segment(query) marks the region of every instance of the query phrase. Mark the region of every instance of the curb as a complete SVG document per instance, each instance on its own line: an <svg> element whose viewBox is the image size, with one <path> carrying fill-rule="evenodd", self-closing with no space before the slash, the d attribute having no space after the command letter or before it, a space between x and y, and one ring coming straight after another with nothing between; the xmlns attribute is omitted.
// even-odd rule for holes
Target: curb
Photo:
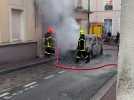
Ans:
<svg viewBox="0 0 134 100"><path fill-rule="evenodd" d="M98 91L90 100L102 100L102 99L108 92L115 83L116 83L117 79L117 75L116 75L111 79ZM108 100L108 98L106 99Z"/></svg>
<svg viewBox="0 0 134 100"><path fill-rule="evenodd" d="M55 60L55 58L49 58L51 59L46 59L48 60L44 59L38 61L32 62L28 62L24 64L12 65L9 66L16 66L16 67L9 69L11 68L7 69L4 69L0 71L0 75L9 73L20 70L28 68L35 67L37 65L46 63L50 61Z"/></svg>

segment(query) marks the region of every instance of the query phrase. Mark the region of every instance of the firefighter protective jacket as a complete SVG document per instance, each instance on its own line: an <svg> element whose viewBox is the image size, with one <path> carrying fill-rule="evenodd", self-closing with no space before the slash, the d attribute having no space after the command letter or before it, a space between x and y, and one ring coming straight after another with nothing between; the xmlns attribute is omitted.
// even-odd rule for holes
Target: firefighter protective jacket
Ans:
<svg viewBox="0 0 134 100"><path fill-rule="evenodd" d="M85 38L80 38L78 42L78 50L81 51L85 51L86 49L85 50L86 46L86 43Z"/></svg>

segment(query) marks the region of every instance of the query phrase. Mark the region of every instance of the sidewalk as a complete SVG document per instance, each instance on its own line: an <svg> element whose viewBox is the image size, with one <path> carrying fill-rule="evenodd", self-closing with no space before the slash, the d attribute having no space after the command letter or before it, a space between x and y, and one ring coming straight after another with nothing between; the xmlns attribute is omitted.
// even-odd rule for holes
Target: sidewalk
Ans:
<svg viewBox="0 0 134 100"><path fill-rule="evenodd" d="M116 83L118 82L115 82L112 86L102 98L101 100L116 100Z"/></svg>
<svg viewBox="0 0 134 100"><path fill-rule="evenodd" d="M47 62L51 61L55 59L56 58L52 57L50 58L38 58L27 61L18 62L10 64L6 64L0 65L0 74L4 74L19 70L31 67L35 67L34 66L39 64L43 64Z"/></svg>
<svg viewBox="0 0 134 100"><path fill-rule="evenodd" d="M116 75L106 83L97 93L93 96L91 100L116 100L116 87L117 79L117 75Z"/></svg>

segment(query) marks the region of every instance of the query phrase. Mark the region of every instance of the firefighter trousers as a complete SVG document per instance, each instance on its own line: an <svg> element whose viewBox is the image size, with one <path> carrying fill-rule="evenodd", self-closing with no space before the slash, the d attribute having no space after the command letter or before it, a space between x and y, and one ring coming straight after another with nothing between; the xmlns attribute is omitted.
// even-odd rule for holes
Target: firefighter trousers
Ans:
<svg viewBox="0 0 134 100"><path fill-rule="evenodd" d="M86 51L80 51L80 49L77 53L77 58L82 59L86 59L87 54Z"/></svg>

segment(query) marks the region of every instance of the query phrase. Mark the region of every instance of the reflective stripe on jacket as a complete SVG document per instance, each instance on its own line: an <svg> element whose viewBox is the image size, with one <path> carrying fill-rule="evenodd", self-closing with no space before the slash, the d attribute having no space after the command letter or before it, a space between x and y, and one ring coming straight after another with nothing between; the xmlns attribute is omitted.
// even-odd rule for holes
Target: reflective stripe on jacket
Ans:
<svg viewBox="0 0 134 100"><path fill-rule="evenodd" d="M45 41L46 47L52 48L53 46L53 38L54 37L51 36L47 37Z"/></svg>

